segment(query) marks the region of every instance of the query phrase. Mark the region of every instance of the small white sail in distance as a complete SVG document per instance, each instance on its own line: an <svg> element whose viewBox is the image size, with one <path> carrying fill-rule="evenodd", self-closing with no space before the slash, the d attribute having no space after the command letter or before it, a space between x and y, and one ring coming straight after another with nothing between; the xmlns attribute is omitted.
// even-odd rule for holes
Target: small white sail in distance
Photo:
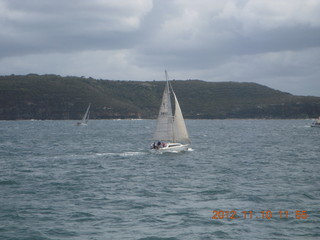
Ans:
<svg viewBox="0 0 320 240"><path fill-rule="evenodd" d="M82 122L78 122L77 125L86 125L88 123L89 117L89 112L91 104L92 103L90 103L87 108L85 113L81 121Z"/></svg>
<svg viewBox="0 0 320 240"><path fill-rule="evenodd" d="M87 123L89 119L89 112L91 104L91 102L88 106L84 116L83 117L82 121L83 123Z"/></svg>

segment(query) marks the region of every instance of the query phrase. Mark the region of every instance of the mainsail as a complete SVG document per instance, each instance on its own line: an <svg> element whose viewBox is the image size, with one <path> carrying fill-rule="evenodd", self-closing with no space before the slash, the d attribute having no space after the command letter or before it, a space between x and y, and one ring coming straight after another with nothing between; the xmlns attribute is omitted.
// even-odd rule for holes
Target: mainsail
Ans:
<svg viewBox="0 0 320 240"><path fill-rule="evenodd" d="M170 96L169 84L167 80L167 82L163 93L162 102L160 108L159 114L158 115L156 131L155 131L153 139L155 140L168 141L172 141L173 139L173 120L171 103Z"/></svg>

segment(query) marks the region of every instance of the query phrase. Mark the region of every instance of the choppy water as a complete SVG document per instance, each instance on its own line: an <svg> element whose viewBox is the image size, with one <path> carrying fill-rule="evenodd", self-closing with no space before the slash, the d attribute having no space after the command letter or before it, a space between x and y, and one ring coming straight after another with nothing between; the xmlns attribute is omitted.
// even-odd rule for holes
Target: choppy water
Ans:
<svg viewBox="0 0 320 240"><path fill-rule="evenodd" d="M162 239L170 240L203 239L320 239L320 144L320 129L310 128L310 120L189 120L187 124L192 140L193 151L182 153L152 154L147 151L155 124L153 120L129 121L91 121L87 127L77 127L73 121L0 121L0 239L32 240L43 239L53 240L62 239L82 240L93 239L137 239L141 240ZM230 211L229 219L220 212L220 219L211 219L215 215L212 211ZM236 211L235 219L230 219L232 211Z"/></svg>

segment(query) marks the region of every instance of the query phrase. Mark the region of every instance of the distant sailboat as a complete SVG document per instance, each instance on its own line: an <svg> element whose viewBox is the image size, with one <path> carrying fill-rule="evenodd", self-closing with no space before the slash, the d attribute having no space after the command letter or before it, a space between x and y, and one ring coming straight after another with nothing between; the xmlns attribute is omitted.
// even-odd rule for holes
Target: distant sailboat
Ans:
<svg viewBox="0 0 320 240"><path fill-rule="evenodd" d="M157 121L157 125L156 130L153 137L154 142L151 147L154 150L162 152L178 152L182 151L187 150L191 143L190 141L185 123L178 100L173 90L168 81L167 71L165 71L166 79L166 85L163 94L162 101ZM173 117L170 95L172 92L175 104L175 113Z"/></svg>
<svg viewBox="0 0 320 240"><path fill-rule="evenodd" d="M89 112L91 104L91 102L88 106L86 111L80 123L79 121L77 124L77 126L83 125L87 125L89 118Z"/></svg>
<svg viewBox="0 0 320 240"><path fill-rule="evenodd" d="M311 125L311 127L320 127L320 117L314 121Z"/></svg>

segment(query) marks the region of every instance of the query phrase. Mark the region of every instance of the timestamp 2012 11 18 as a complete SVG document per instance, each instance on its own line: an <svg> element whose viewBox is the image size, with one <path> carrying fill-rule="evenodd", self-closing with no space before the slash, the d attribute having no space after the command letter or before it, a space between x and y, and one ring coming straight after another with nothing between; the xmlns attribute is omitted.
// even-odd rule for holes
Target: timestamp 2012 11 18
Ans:
<svg viewBox="0 0 320 240"><path fill-rule="evenodd" d="M271 219L276 217L280 219L287 219L291 217L291 218L300 219L307 219L309 216L307 212L308 211L287 211L289 210L283 211L284 210L276 211L267 210L257 211L238 211L234 210L228 211L219 210L215 210L211 212L213 213L212 219L241 219L239 218L246 219Z"/></svg>

